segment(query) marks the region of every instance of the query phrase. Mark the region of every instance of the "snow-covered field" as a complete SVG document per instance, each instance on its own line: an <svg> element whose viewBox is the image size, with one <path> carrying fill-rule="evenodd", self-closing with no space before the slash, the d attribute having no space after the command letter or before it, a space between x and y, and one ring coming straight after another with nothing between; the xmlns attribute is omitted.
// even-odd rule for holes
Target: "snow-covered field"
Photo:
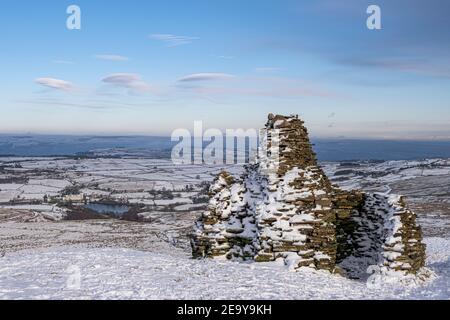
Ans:
<svg viewBox="0 0 450 320"><path fill-rule="evenodd" d="M342 277L308 269L292 272L277 263L238 263L206 260L202 261L190 259L184 252L157 253L118 248L104 248L92 249L69 247L62 247L26 252L21 252L8 255L0 260L0 299L19 299L23 298L40 299L229 299L450 299L450 241L439 238L429 238L426 242L428 246L428 256L427 266L440 276L424 284L406 283L387 283L372 287L364 282L346 279Z"/></svg>
<svg viewBox="0 0 450 320"><path fill-rule="evenodd" d="M6 208L10 209L14 206L21 206L16 209L24 209L24 206L46 203L59 204L68 197L67 188L72 188L69 194L73 199L106 200L132 204L143 204L150 208L142 208L143 212L151 209L155 211L164 210L171 205L175 211L187 211L193 208L199 208L199 203L194 203L195 198L205 189L204 183L211 182L216 174L224 168L234 173L240 172L242 166L174 165L170 160L156 159L134 158L115 159L107 158L84 159L66 158L32 158L2 157L0 161L0 208ZM46 206L50 210L45 210L47 215L52 215L55 211L55 206ZM56 218L60 217L61 210L57 210ZM37 207L27 207L31 210Z"/></svg>
<svg viewBox="0 0 450 320"><path fill-rule="evenodd" d="M404 283L385 283L379 286L307 269L295 273L276 263L238 263L223 261L200 261L191 259L187 235L196 217L205 204L193 202L195 197L205 192L202 183L211 181L222 168L205 166L174 166L168 160L138 159L4 158L0 158L0 212L0 299L186 299L439 299L450 299L450 160L332 163L323 163L324 169L334 182L346 188L358 187L365 190L405 194L412 209L418 213L427 246L427 267L434 275L424 282L409 280ZM41 203L44 195L61 194L62 189L74 185L81 186L81 192L87 195L105 196L132 204L144 205L137 215L147 222L125 221L113 219L70 221L64 220L64 209L50 203ZM171 191L174 197L162 198L160 192ZM235 174L241 171L240 167L235 166L228 168ZM9 203L16 196L16 202Z"/></svg>

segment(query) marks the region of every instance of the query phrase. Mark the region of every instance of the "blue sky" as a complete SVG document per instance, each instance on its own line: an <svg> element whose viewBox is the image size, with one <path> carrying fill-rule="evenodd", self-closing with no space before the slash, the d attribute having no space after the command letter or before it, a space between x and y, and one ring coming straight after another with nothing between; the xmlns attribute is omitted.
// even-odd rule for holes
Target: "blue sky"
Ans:
<svg viewBox="0 0 450 320"><path fill-rule="evenodd" d="M307 1L261 0L107 1L103 0L39 1L3 0L0 16L0 67L0 133L139 134L168 135L176 128L192 128L194 120L203 120L205 127L226 128L259 128L264 122L268 113L298 114L305 119L312 135L318 137L358 137L398 139L450 139L450 26L448 22L450 2L434 0L365 1L361 0L313 0ZM368 4L380 5L382 15L382 30L368 30L366 26ZM81 8L81 30L67 30L66 25L66 8L73 3Z"/></svg>

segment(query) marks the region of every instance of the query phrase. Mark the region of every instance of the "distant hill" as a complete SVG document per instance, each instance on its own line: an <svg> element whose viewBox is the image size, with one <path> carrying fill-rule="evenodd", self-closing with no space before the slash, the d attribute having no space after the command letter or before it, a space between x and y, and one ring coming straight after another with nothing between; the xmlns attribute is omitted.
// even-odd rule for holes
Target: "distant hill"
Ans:
<svg viewBox="0 0 450 320"><path fill-rule="evenodd" d="M135 155L147 157L169 158L172 148L176 143L171 141L169 137L141 136L83 136L49 135L31 135L0 135L0 156L116 156ZM312 139L319 161L368 160L409 160L431 158L450 158L450 141L405 141L383 140L341 139Z"/></svg>

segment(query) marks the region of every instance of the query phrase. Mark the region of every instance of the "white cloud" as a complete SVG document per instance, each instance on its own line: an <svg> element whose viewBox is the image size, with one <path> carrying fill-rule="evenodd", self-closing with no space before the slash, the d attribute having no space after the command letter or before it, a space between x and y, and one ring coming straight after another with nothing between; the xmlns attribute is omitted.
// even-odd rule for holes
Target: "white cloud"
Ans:
<svg viewBox="0 0 450 320"><path fill-rule="evenodd" d="M129 59L129 58L124 56L112 54L98 54L94 56L95 58L100 60L115 61L128 61Z"/></svg>
<svg viewBox="0 0 450 320"><path fill-rule="evenodd" d="M136 74L124 73L115 73L117 74L112 74L102 79L103 82L118 85L127 85L134 82L138 81L142 80L141 79L140 75Z"/></svg>
<svg viewBox="0 0 450 320"><path fill-rule="evenodd" d="M189 82L204 81L225 80L235 78L235 76L230 74L222 73L197 73L195 74L191 74L183 77L178 80L178 81L183 82Z"/></svg>
<svg viewBox="0 0 450 320"><path fill-rule="evenodd" d="M136 93L154 92L155 90L151 85L142 80L141 76L137 74L125 73L117 73L109 75L102 79L102 82L119 87L125 88L130 90L131 92Z"/></svg>
<svg viewBox="0 0 450 320"><path fill-rule="evenodd" d="M67 81L59 79L51 78L37 78L36 80L35 78L35 83L39 84L46 87L50 88L67 92L74 90L75 86L71 83Z"/></svg>
<svg viewBox="0 0 450 320"><path fill-rule="evenodd" d="M189 44L190 43L195 40L196 40L200 39L197 37L179 36L171 34L152 34L148 37L150 37L150 39L161 41L165 43L168 47L172 47Z"/></svg>

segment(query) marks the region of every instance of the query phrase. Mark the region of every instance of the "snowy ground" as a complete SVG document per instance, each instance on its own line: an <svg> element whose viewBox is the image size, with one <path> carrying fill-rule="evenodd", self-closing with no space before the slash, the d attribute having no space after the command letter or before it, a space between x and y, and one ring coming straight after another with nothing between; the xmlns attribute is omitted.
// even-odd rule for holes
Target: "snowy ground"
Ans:
<svg viewBox="0 0 450 320"><path fill-rule="evenodd" d="M183 191L184 185L210 181L220 168L197 166L175 167L166 160L136 159L93 159L1 158L0 166L5 166L0 175L0 227L0 299L75 299L198 299L450 299L450 161L444 160L337 163L324 163L324 168L334 182L346 188L358 187L366 190L406 194L409 203L419 216L427 245L427 266L436 276L421 284L386 284L381 287L367 286L365 282L346 279L323 272L304 270L294 273L275 263L240 264L231 262L191 260L187 235L202 205L192 203L193 194L201 192L199 186L188 192ZM39 200L44 194L57 194L68 184L83 185L85 192L102 193L115 197L126 195L128 202L146 204L140 213L147 223L115 220L51 221L46 214L59 218L63 213L50 204L9 204L10 196L21 195L21 199ZM176 192L176 199L157 199L151 191L164 189ZM239 167L232 167L232 172L239 173ZM20 181L24 177L29 177L28 181ZM18 177L18 181L7 180Z"/></svg>
<svg viewBox="0 0 450 320"><path fill-rule="evenodd" d="M0 299L28 298L35 299L58 299L63 297L67 299L450 299L450 241L437 238L427 239L429 257L426 265L439 275L437 279L421 285L413 285L386 284L375 287L368 287L365 282L350 280L334 275L307 269L296 272L289 272L284 266L273 263L259 263L247 264L206 260L200 261L191 259L182 251L163 254L116 248L89 249L83 248L63 247L10 254L0 260Z"/></svg>

